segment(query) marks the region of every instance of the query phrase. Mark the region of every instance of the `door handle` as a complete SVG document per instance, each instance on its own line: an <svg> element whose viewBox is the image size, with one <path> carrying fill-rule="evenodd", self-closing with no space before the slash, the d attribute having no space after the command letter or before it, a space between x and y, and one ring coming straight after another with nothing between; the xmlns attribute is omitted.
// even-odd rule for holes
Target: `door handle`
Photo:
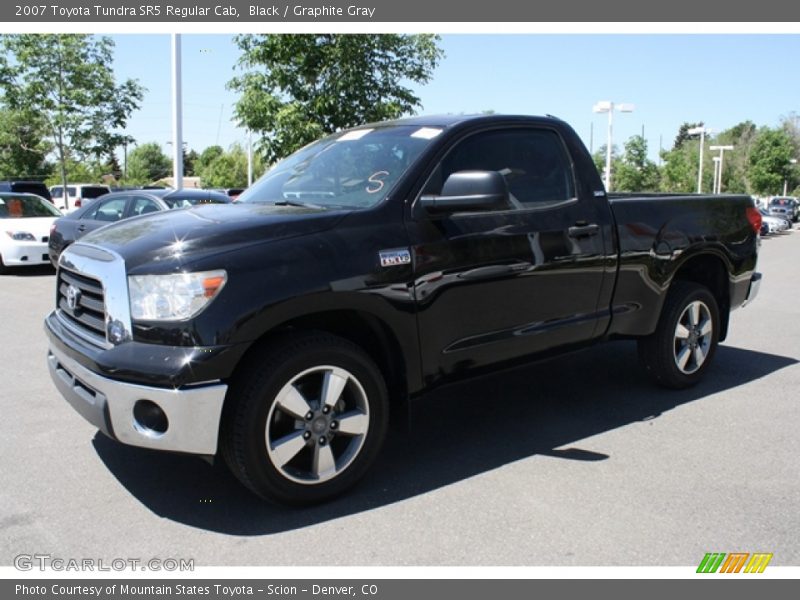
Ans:
<svg viewBox="0 0 800 600"><path fill-rule="evenodd" d="M77 227L78 231L82 231L81 232L86 230L86 225L81 225Z"/></svg>
<svg viewBox="0 0 800 600"><path fill-rule="evenodd" d="M568 228L568 233L569 237L576 238L588 237L595 235L599 232L599 225L595 224L577 224Z"/></svg>

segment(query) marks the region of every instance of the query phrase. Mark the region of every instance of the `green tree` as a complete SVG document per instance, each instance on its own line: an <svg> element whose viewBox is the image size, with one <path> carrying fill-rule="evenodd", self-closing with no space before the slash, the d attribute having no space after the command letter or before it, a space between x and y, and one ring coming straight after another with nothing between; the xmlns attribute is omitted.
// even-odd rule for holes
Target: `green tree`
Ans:
<svg viewBox="0 0 800 600"><path fill-rule="evenodd" d="M669 151L662 151L661 156L663 163L660 172L660 191L674 193L691 193L696 191L697 187L698 149L682 145Z"/></svg>
<svg viewBox="0 0 800 600"><path fill-rule="evenodd" d="M123 130L131 113L138 108L145 90L134 80L127 80L117 86L113 71L113 43L110 38L81 34L20 34L0 36L0 89L3 103L11 109L37 114L41 119L47 135L52 143L58 160L61 182L65 187L68 183L67 170L68 160L99 159L120 145L125 137Z"/></svg>
<svg viewBox="0 0 800 600"><path fill-rule="evenodd" d="M794 156L795 151L790 134L783 128L775 129L763 128L756 139L749 157L750 177L755 193L763 195L781 193L785 182L793 176L793 166L790 161Z"/></svg>
<svg viewBox="0 0 800 600"><path fill-rule="evenodd" d="M600 177L604 179L607 159L606 152L607 144L602 144L592 156L592 159L600 175ZM616 187L614 180L615 175L618 170L620 160L619 155L619 150L616 145L612 145L611 160L611 164L612 186Z"/></svg>
<svg viewBox="0 0 800 600"><path fill-rule="evenodd" d="M614 190L623 191L658 191L659 179L658 169L654 162L647 158L647 142L642 136L638 135L630 138L625 144L625 152L618 165L613 181Z"/></svg>
<svg viewBox="0 0 800 600"><path fill-rule="evenodd" d="M135 184L148 184L171 174L172 164L170 158L163 153L159 144L152 142L137 146L136 148L129 152L126 183Z"/></svg>
<svg viewBox="0 0 800 600"><path fill-rule="evenodd" d="M753 145L758 136L758 129L752 121L744 121L727 130L723 131L713 139L713 144L720 145L734 145L734 150L725 152L722 179L722 188L724 192L749 194L753 193L750 177L749 160ZM713 152L706 152L706 173L713 173Z"/></svg>
<svg viewBox="0 0 800 600"><path fill-rule="evenodd" d="M66 164L67 178L70 183L98 183L108 178L119 179L115 174L113 164L108 161L94 160L85 160L77 161L69 159ZM48 186L57 185L61 185L62 180L60 173L54 171L45 181Z"/></svg>
<svg viewBox="0 0 800 600"><path fill-rule="evenodd" d="M223 152L206 165L200 173L202 187L219 188L247 187L247 153L240 145L234 144L228 152ZM253 167L254 177L258 177L263 171L263 164L258 157L254 155L254 163Z"/></svg>
<svg viewBox="0 0 800 600"><path fill-rule="evenodd" d="M29 111L0 109L0 179L21 178L31 178L42 179L48 176L52 170L52 165L47 163L46 158L52 147L43 137L44 124L37 114Z"/></svg>
<svg viewBox="0 0 800 600"><path fill-rule="evenodd" d="M216 158L224 154L224 149L218 145L214 145L208 147L203 150L195 162L194 166L194 170L197 175L201 176L204 169Z"/></svg>
<svg viewBox="0 0 800 600"><path fill-rule="evenodd" d="M680 126L679 131L675 139L673 146L673 150L680 149L688 141L695 138L695 135L689 134L689 130L694 128L703 127L704 123L702 122L694 123L685 122Z"/></svg>
<svg viewBox="0 0 800 600"><path fill-rule="evenodd" d="M184 160L184 176L196 176L196 164L199 157L198 153L193 149L188 152L187 153L184 148L183 158Z"/></svg>
<svg viewBox="0 0 800 600"><path fill-rule="evenodd" d="M443 53L437 46L438 35L364 34L360 35L330 34L248 34L235 37L242 53L238 66L245 72L230 81L228 87L242 94L236 105L235 115L241 125L263 136L260 147L265 159L271 163L325 134L364 123L395 118L412 113L422 104L407 83L423 84L428 82Z"/></svg>

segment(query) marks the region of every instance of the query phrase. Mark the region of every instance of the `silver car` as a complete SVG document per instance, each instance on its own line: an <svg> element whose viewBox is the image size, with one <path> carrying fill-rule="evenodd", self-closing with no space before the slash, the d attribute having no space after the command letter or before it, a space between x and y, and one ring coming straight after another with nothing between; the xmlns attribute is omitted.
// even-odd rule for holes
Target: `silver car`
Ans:
<svg viewBox="0 0 800 600"><path fill-rule="evenodd" d="M771 198L768 204L769 215L786 219L792 222L797 222L800 215L800 205L796 198L787 196L780 196Z"/></svg>
<svg viewBox="0 0 800 600"><path fill-rule="evenodd" d="M770 213L765 209L759 209L762 216L762 220L761 235L764 236L785 231L791 228L791 221L784 217L779 217L768 214Z"/></svg>

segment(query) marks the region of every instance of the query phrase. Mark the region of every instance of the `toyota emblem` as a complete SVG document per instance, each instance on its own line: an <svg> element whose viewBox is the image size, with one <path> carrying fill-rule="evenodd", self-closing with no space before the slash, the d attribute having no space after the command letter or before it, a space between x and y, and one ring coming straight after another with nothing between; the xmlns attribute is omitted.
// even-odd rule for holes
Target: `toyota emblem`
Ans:
<svg viewBox="0 0 800 600"><path fill-rule="evenodd" d="M69 285L66 292L66 299L67 305L71 311L75 311L78 306L80 298L81 293L79 289L73 285Z"/></svg>

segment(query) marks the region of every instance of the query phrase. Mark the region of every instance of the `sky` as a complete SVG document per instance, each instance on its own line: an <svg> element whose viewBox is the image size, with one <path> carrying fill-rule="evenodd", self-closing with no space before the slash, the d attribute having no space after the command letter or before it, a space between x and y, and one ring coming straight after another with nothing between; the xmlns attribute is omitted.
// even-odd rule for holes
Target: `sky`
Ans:
<svg viewBox="0 0 800 600"><path fill-rule="evenodd" d="M487 110L510 114L551 114L567 121L594 151L607 142L607 114L594 114L591 107L599 101L634 104L634 112L614 114L613 142L620 147L628 137L644 133L652 159L656 159L660 145L669 149L683 121L700 122L718 132L749 119L759 126L778 126L781 117L800 110L800 90L796 67L800 49L800 34L746 35L740 34L557 34L446 34L440 40L445 54L428 85L411 85L423 102L419 114L472 113ZM232 120L237 95L226 89L240 54L231 35L182 34L183 102L183 138L189 148L199 151L215 143L227 148L234 142L246 143L247 133ZM111 35L116 44L114 67L117 79L134 78L147 88L142 107L130 119L127 132L140 143L157 142L170 154L171 125L171 43L169 34Z"/></svg>

